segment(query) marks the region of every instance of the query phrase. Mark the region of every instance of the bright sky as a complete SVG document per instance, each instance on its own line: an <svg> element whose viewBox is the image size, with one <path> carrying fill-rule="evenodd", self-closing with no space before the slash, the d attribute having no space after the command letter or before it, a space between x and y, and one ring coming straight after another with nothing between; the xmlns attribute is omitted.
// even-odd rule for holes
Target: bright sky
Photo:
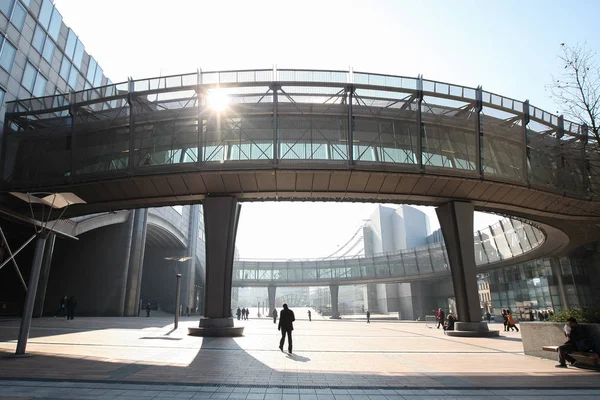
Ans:
<svg viewBox="0 0 600 400"><path fill-rule="evenodd" d="M587 42L588 47L600 53L600 30L597 18L600 13L600 1L591 0L569 1L536 0L526 1L312 1L292 2L284 1L102 0L54 0L66 24L71 27L113 82L125 81L127 77L140 78L205 70L272 68L274 64L282 68L342 69L410 76L423 74L425 78L474 87L481 84L485 90L522 100L529 99L533 105L554 112L558 111L544 88L561 69L557 59L561 43L573 44ZM347 240L362 219L367 218L375 206L361 204L258 203L243 205L237 243L242 257L305 257L326 256ZM427 209L433 230L436 225L433 209ZM476 227L490 223L490 219L477 218Z"/></svg>

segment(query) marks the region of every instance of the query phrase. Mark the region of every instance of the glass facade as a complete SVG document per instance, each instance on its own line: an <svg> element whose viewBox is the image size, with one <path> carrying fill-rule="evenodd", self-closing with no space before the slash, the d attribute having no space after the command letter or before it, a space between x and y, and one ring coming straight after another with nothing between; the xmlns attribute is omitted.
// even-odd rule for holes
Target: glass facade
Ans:
<svg viewBox="0 0 600 400"><path fill-rule="evenodd" d="M480 282L486 282L490 287L492 308L495 314L500 314L502 309L511 309L521 320L528 320L530 309L536 315L539 310L558 310L568 308L577 308L593 305L592 290L587 272L583 265L584 260L576 257L562 257L558 258L545 258L490 271L480 275Z"/></svg>
<svg viewBox="0 0 600 400"><path fill-rule="evenodd" d="M97 87L110 82L103 74L102 70L95 60L86 53L83 45L74 32L65 25L61 15L54 5L52 0L0 0L0 66L7 74L0 74L0 90L4 95L0 104L0 127L4 123L5 101L65 93L93 86Z"/></svg>

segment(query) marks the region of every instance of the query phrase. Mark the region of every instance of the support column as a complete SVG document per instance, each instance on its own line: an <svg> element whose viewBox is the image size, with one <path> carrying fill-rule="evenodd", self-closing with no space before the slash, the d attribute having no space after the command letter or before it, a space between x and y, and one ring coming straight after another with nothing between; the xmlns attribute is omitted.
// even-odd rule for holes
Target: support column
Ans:
<svg viewBox="0 0 600 400"><path fill-rule="evenodd" d="M436 211L446 246L453 284L456 302L457 316L459 320L455 325L456 330L447 332L452 336L499 336L499 331L489 331L487 323L481 321L480 307L476 275L476 267L474 251L473 226L474 210L473 204L466 202L450 202L436 208Z"/></svg>
<svg viewBox="0 0 600 400"><path fill-rule="evenodd" d="M276 297L276 286L269 286L268 289L268 303L269 307L268 309L269 315L272 313L273 309L277 308L276 307L275 301Z"/></svg>
<svg viewBox="0 0 600 400"><path fill-rule="evenodd" d="M330 285L329 288L330 288L331 300L331 318L334 319L339 319L341 318L339 314L338 305L338 303L339 285Z"/></svg>
<svg viewBox="0 0 600 400"><path fill-rule="evenodd" d="M49 233L46 243L42 263L41 275L40 275L33 313L33 317L42 317L43 313L46 292L49 275L53 253L54 246L56 237L56 233Z"/></svg>
<svg viewBox="0 0 600 400"><path fill-rule="evenodd" d="M26 347L29 335L34 305L42 264L47 237L45 234L38 234L36 241L33 263L30 275L24 307L20 327L15 357L26 356Z"/></svg>
<svg viewBox="0 0 600 400"><path fill-rule="evenodd" d="M564 286L562 272L558 259L555 257L551 259L551 267L552 273L556 278L558 286L558 290L560 297L562 305L561 309L568 309L569 307Z"/></svg>
<svg viewBox="0 0 600 400"><path fill-rule="evenodd" d="M124 312L124 316L137 316L139 312L142 275L147 229L148 209L135 209L133 217L133 227L131 247L130 249L127 282Z"/></svg>
<svg viewBox="0 0 600 400"><path fill-rule="evenodd" d="M206 242L206 269L204 318L200 319L199 328L188 328L188 334L198 336L242 336L244 327L235 327L231 313L232 277L236 235L241 206L234 197L208 197L203 201Z"/></svg>
<svg viewBox="0 0 600 400"><path fill-rule="evenodd" d="M183 311L188 307L191 309L194 305L196 268L196 256L199 225L199 205L190 205L189 213L188 236L188 244L186 254L186 256L191 257L185 264L183 277L184 277L181 296Z"/></svg>

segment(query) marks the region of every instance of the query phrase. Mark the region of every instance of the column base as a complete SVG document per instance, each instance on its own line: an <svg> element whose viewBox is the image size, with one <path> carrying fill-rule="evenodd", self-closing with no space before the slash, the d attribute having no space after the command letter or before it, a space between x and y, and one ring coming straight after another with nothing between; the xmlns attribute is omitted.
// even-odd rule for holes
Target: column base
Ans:
<svg viewBox="0 0 600 400"><path fill-rule="evenodd" d="M455 330L451 331L446 331L446 336L463 337L498 337L500 332L495 330L493 331L489 330L488 324L485 322L455 322Z"/></svg>
<svg viewBox="0 0 600 400"><path fill-rule="evenodd" d="M27 353L21 354L12 353L8 354L2 356L5 358L26 358L33 357L33 354Z"/></svg>
<svg viewBox="0 0 600 400"><path fill-rule="evenodd" d="M243 327L235 327L234 324L233 318L202 318L199 323L199 327L188 327L188 335L192 336L211 337L234 337L243 336Z"/></svg>

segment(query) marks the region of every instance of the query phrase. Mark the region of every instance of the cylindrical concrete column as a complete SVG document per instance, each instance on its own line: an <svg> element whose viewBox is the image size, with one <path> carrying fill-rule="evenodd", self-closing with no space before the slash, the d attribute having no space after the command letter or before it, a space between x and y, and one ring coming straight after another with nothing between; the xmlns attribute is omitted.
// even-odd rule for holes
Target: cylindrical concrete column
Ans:
<svg viewBox="0 0 600 400"><path fill-rule="evenodd" d="M481 322L481 314L476 275L476 267L474 251L473 226L474 210L473 204L465 202L450 202L436 208L436 211L445 243L453 282L458 319L462 322Z"/></svg>
<svg viewBox="0 0 600 400"><path fill-rule="evenodd" d="M208 197L203 201L206 242L206 271L204 317L210 319L230 319L232 281L232 277L236 235L241 206L235 198L229 197ZM210 322L205 321L202 326L209 326ZM217 324L223 326L224 321ZM230 324L233 325L233 319Z"/></svg>
<svg viewBox="0 0 600 400"><path fill-rule="evenodd" d="M141 284L142 278L144 254L147 230L148 209L135 209L134 214L132 240L129 261L126 293L124 313L125 316L137 316L139 311L140 303Z"/></svg>
<svg viewBox="0 0 600 400"><path fill-rule="evenodd" d="M130 212L127 224L127 229L126 233L124 237L125 247L124 257L122 260L123 265L122 272L121 284L119 300L119 316L125 316L125 308L127 291L127 287L129 272L129 262L131 255L135 215L135 210Z"/></svg>
<svg viewBox="0 0 600 400"><path fill-rule="evenodd" d="M188 243L186 255L191 258L183 264L183 270L182 295L181 293L182 306L184 310L188 307L191 309L195 303L194 299L195 293L196 254L197 248L199 224L199 204L189 206L188 239Z"/></svg>
<svg viewBox="0 0 600 400"><path fill-rule="evenodd" d="M562 309L568 309L569 307L568 301L567 299L563 281L562 270L560 266L558 258L555 257L551 259L551 267L552 273L556 278L558 286L558 290L559 294L562 304Z"/></svg>
<svg viewBox="0 0 600 400"><path fill-rule="evenodd" d="M330 285L329 288L330 288L331 300L331 318L334 319L339 319L340 317L339 311L338 308L338 303L339 285Z"/></svg>
<svg viewBox="0 0 600 400"><path fill-rule="evenodd" d="M275 301L276 297L276 286L268 286L268 302L269 306L268 310L269 314L269 316L276 307Z"/></svg>
<svg viewBox="0 0 600 400"><path fill-rule="evenodd" d="M42 317L48 281L56 237L56 233L49 233L46 243L43 257L41 274L39 280L38 287L33 314L33 317Z"/></svg>

